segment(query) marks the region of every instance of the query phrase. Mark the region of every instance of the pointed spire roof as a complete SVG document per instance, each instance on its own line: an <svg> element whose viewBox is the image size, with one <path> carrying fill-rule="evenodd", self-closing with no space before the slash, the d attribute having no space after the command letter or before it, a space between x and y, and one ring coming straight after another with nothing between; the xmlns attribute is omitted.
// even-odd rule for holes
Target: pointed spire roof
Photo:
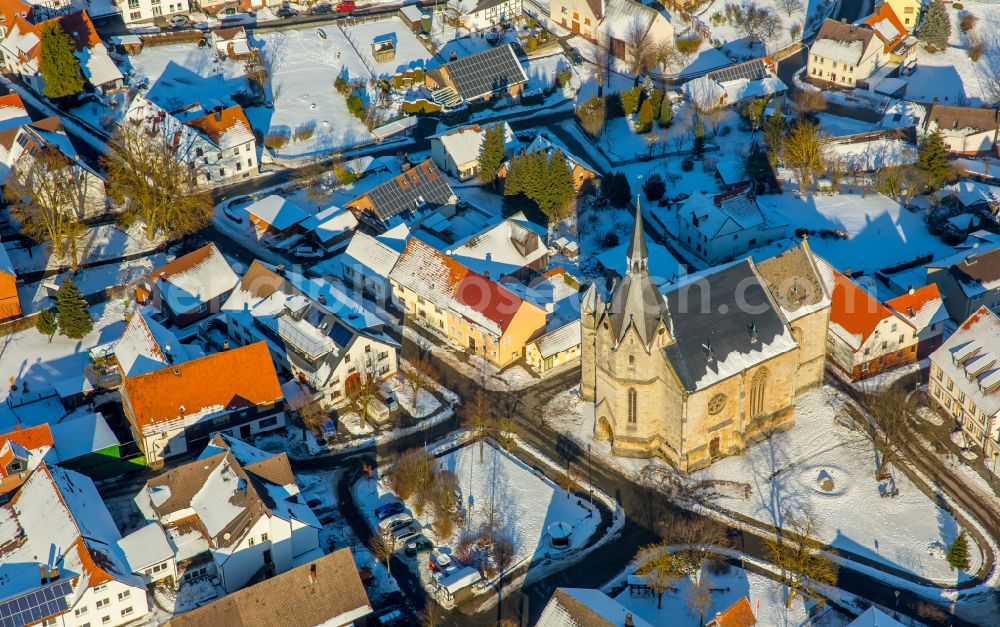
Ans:
<svg viewBox="0 0 1000 627"><path fill-rule="evenodd" d="M648 251L645 239L641 210L637 204L636 216L633 230L627 253L629 272L632 272L636 267L634 262L641 260L645 262L648 256ZM646 263L642 263L640 267L647 268Z"/></svg>

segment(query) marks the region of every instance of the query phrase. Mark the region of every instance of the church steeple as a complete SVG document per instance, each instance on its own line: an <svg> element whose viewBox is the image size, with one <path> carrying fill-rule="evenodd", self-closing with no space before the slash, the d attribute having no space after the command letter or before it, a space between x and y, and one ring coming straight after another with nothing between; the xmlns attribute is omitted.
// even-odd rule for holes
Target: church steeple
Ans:
<svg viewBox="0 0 1000 627"><path fill-rule="evenodd" d="M628 274L639 275L648 274L648 254L643 227L643 223L639 201L637 196L637 207L634 227L627 252L628 270Z"/></svg>

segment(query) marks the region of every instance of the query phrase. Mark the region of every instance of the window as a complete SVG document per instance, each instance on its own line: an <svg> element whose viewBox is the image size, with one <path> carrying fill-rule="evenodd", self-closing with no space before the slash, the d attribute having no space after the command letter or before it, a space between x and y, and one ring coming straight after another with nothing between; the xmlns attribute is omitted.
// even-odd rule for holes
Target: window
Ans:
<svg viewBox="0 0 1000 627"><path fill-rule="evenodd" d="M633 355L629 355L629 365L634 365L635 363L635 358Z"/></svg>
<svg viewBox="0 0 1000 627"><path fill-rule="evenodd" d="M95 593L107 589L108 585L109 584L105 583L94 587L93 589Z"/></svg>
<svg viewBox="0 0 1000 627"><path fill-rule="evenodd" d="M103 616L102 619L102 624L107 624L111 622L111 618L109 614L108 616Z"/></svg>
<svg viewBox="0 0 1000 627"><path fill-rule="evenodd" d="M252 167L253 163L252 157L251 159L247 159L247 165L248 167Z"/></svg>
<svg viewBox="0 0 1000 627"><path fill-rule="evenodd" d="M271 417L260 420L258 424L261 429L277 425L278 422L277 417Z"/></svg>
<svg viewBox="0 0 1000 627"><path fill-rule="evenodd" d="M628 393L628 424L636 424L637 420L637 391L633 388L629 388Z"/></svg>
<svg viewBox="0 0 1000 627"><path fill-rule="evenodd" d="M225 170L224 168L220 168L219 171L220 176L224 177L226 174L225 175Z"/></svg>
<svg viewBox="0 0 1000 627"><path fill-rule="evenodd" d="M126 590L118 594L118 600L120 601L130 597L130 590Z"/></svg>
<svg viewBox="0 0 1000 627"><path fill-rule="evenodd" d="M110 604L110 600L109 598L105 598L103 599L97 600L96 604L96 608L99 609L106 606Z"/></svg>
<svg viewBox="0 0 1000 627"><path fill-rule="evenodd" d="M234 153L235 155L239 155L240 153L240 146L238 146L234 148Z"/></svg>
<svg viewBox="0 0 1000 627"><path fill-rule="evenodd" d="M42 623L42 627L53 627L58 624L58 619L57 617L53 617L46 620Z"/></svg>
<svg viewBox="0 0 1000 627"><path fill-rule="evenodd" d="M130 19L133 20L139 20L141 17L141 12L137 11L132 11L134 12L130 12ZM110 622L110 617L105 617L109 620L104 622Z"/></svg>
<svg viewBox="0 0 1000 627"><path fill-rule="evenodd" d="M242 169L242 163L240 162L236 162L236 169L237 171L241 171Z"/></svg>
<svg viewBox="0 0 1000 627"><path fill-rule="evenodd" d="M766 385L769 374L767 368L759 368L751 380L750 399L750 414L751 418L757 417L763 414L765 409L765 401Z"/></svg>
<svg viewBox="0 0 1000 627"><path fill-rule="evenodd" d="M248 540L248 546L252 547L255 545L255 541L253 537L250 537Z"/></svg>
<svg viewBox="0 0 1000 627"><path fill-rule="evenodd" d="M121 610L121 616L125 617L126 616L130 615L133 611L133 607L129 606Z"/></svg>
<svg viewBox="0 0 1000 627"><path fill-rule="evenodd" d="M75 609L74 612L75 616L79 617L87 614L88 610L88 606L82 606L80 607Z"/></svg>
<svg viewBox="0 0 1000 627"><path fill-rule="evenodd" d="M261 542L267 542L268 540L268 534L266 533L262 533L261 538Z"/></svg>

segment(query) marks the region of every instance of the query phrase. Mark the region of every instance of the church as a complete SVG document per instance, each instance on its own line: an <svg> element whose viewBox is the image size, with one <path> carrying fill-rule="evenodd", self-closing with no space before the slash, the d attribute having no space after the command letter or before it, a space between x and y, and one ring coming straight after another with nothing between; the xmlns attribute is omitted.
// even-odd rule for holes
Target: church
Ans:
<svg viewBox="0 0 1000 627"><path fill-rule="evenodd" d="M595 282L584 294L581 305L582 337L582 399L595 402L595 439L611 441L613 454L637 458L662 457L685 473L705 467L721 457L736 454L774 432L794 425L794 403L800 393L820 385L823 379L830 300L806 239L776 256L757 263L747 257L688 276L659 290L651 274L641 214L637 215L627 254L627 272L604 295Z"/></svg>

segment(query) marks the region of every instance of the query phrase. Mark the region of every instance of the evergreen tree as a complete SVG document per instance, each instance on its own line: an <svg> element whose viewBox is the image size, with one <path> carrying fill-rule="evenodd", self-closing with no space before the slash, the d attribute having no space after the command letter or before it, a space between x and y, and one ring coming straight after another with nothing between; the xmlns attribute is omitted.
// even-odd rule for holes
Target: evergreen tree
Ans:
<svg viewBox="0 0 1000 627"><path fill-rule="evenodd" d="M694 159L699 159L703 158L705 151L705 146L706 142L703 123L701 119L699 118L695 126L692 148L692 155Z"/></svg>
<svg viewBox="0 0 1000 627"><path fill-rule="evenodd" d="M968 546L965 531L961 531L953 543L949 547L947 551L946 557L949 564L956 569L965 570L969 569Z"/></svg>
<svg viewBox="0 0 1000 627"><path fill-rule="evenodd" d="M673 106L669 99L664 98L658 115L658 122L660 127L664 128L670 125L674 116Z"/></svg>
<svg viewBox="0 0 1000 627"><path fill-rule="evenodd" d="M755 193L762 193L765 189L770 188L773 184L773 173L766 152L762 146L755 141L751 146L748 154L744 163L744 168L747 178L753 185L753 189Z"/></svg>
<svg viewBox="0 0 1000 627"><path fill-rule="evenodd" d="M777 107L774 113L768 117L764 125L763 143L766 149L768 158L772 166L777 165L778 161L783 150L784 137L785 133L785 120L780 108L781 107Z"/></svg>
<svg viewBox="0 0 1000 627"><path fill-rule="evenodd" d="M934 131L925 136L919 147L917 166L926 175L928 187L933 190L939 189L948 179L951 173L951 168L948 158L948 151L945 145L939 129L935 129Z"/></svg>
<svg viewBox="0 0 1000 627"><path fill-rule="evenodd" d="M933 0L929 8L921 26L917 33L918 38L937 49L942 50L946 48L951 32L951 25L950 20L942 0Z"/></svg>
<svg viewBox="0 0 1000 627"><path fill-rule="evenodd" d="M639 106L640 88L634 88L620 93L619 97L622 108L626 117L635 113Z"/></svg>
<svg viewBox="0 0 1000 627"><path fill-rule="evenodd" d="M495 181L497 171L505 159L504 142L504 131L502 121L486 128L480 149L479 162L480 167L479 180L485 184L489 184Z"/></svg>
<svg viewBox="0 0 1000 627"><path fill-rule="evenodd" d="M58 322L56 316L51 309L47 309L40 312L36 320L36 327L41 334L48 336L49 340L50 344L53 336L58 329Z"/></svg>
<svg viewBox="0 0 1000 627"><path fill-rule="evenodd" d="M638 123L636 125L636 130L643 133L648 131L652 128L653 120L652 105L650 99L647 98L640 107Z"/></svg>
<svg viewBox="0 0 1000 627"><path fill-rule="evenodd" d="M56 295L56 306L58 313L58 323L61 334L74 339L80 339L89 333L94 327L88 311L86 302L73 282L67 278L60 286Z"/></svg>
<svg viewBox="0 0 1000 627"><path fill-rule="evenodd" d="M73 96L83 91L84 83L79 61L74 54L74 44L58 21L50 21L43 26L40 41L41 51L39 65L39 71L45 82L44 94L49 98L56 99Z"/></svg>
<svg viewBox="0 0 1000 627"><path fill-rule="evenodd" d="M605 177L602 186L602 190L611 205L618 208L622 208L627 207L631 199L631 192L629 183L627 177L623 174L617 172L613 172Z"/></svg>
<svg viewBox="0 0 1000 627"><path fill-rule="evenodd" d="M661 109L664 98L664 90L657 88L652 93L650 97L652 110L652 116L654 119L658 119L660 114Z"/></svg>
<svg viewBox="0 0 1000 627"><path fill-rule="evenodd" d="M566 158L561 150L557 150L551 157L548 164L548 174L547 187L551 192L553 200L552 213L549 215L550 219L560 219L566 215L576 194L576 190L573 179L572 171Z"/></svg>

